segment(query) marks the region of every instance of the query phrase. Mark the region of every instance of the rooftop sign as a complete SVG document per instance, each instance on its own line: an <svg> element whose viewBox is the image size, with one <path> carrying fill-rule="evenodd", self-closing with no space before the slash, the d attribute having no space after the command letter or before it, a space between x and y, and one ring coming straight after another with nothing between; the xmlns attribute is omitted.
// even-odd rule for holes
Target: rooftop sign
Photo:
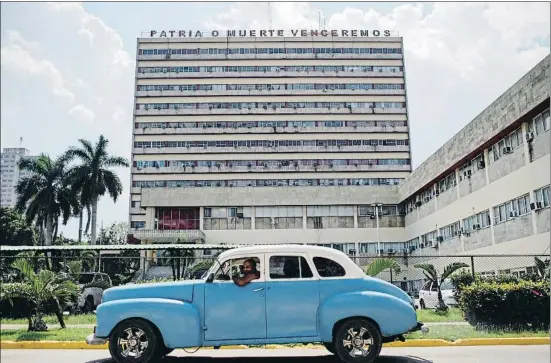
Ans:
<svg viewBox="0 0 551 363"><path fill-rule="evenodd" d="M370 30L366 29L356 30L295 30L286 31L281 29L271 30L228 30L222 31L214 30L207 32L196 30L151 30L141 35L152 38L187 38L216 37L258 37L262 38L279 37L368 37L386 37L397 36L397 32L389 30Z"/></svg>

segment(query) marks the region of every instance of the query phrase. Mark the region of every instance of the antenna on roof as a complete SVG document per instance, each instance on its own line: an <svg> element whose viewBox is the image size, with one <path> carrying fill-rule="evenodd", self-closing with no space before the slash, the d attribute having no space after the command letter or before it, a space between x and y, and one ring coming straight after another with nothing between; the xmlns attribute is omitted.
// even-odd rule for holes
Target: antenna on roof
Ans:
<svg viewBox="0 0 551 363"><path fill-rule="evenodd" d="M321 11L318 11L318 30L321 30Z"/></svg>
<svg viewBox="0 0 551 363"><path fill-rule="evenodd" d="M20 137L19 142L19 146L22 147L23 141L23 137Z"/></svg>

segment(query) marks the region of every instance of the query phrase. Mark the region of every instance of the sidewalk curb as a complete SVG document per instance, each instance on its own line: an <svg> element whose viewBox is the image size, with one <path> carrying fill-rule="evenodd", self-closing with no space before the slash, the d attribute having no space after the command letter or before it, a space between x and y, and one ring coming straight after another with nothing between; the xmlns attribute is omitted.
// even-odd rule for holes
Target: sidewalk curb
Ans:
<svg viewBox="0 0 551 363"><path fill-rule="evenodd" d="M395 348L402 347L440 347L463 346L494 346L515 345L550 345L550 338L546 337L531 337L529 338L492 338L462 339L452 342L440 339L414 339L403 342L384 343L384 347L391 347ZM108 349L108 344L94 346L78 341L68 341L64 342L54 341L23 341L19 342L9 341L2 341L0 344L0 349L101 349ZM282 345L277 345L269 344L259 349L325 349L324 345L316 345L312 344L289 347ZM220 349L254 349L245 345L222 346ZM201 350L212 350L214 347L205 347ZM188 348L187 350L193 351L197 348Z"/></svg>

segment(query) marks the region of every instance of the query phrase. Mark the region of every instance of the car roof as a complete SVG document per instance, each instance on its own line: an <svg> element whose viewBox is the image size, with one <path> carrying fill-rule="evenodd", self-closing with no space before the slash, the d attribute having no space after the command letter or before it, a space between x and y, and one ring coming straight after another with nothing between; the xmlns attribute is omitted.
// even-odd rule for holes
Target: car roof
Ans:
<svg viewBox="0 0 551 363"><path fill-rule="evenodd" d="M347 277L365 277L365 275L361 268L352 261L347 255L340 251L333 248L319 246L292 244L279 244L277 245L257 245L245 247L241 247L225 251L219 255L219 259L223 260L233 256L240 256L248 254L255 254L260 253L264 254L269 253L306 253L312 257L326 257L331 259L343 266L347 272Z"/></svg>

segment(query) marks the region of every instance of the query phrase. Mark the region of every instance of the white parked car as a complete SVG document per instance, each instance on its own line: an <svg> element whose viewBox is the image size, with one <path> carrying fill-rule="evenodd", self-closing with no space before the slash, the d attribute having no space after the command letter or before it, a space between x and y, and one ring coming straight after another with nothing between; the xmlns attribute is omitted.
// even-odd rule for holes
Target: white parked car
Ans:
<svg viewBox="0 0 551 363"><path fill-rule="evenodd" d="M101 302L103 291L108 288L112 287L112 282L108 274L95 272L97 273L82 273L77 284L81 290L81 292L78 298L78 308L85 313L93 311Z"/></svg>
<svg viewBox="0 0 551 363"><path fill-rule="evenodd" d="M420 289L419 294L419 306L421 309L432 308L436 308L438 304L438 292L437 285L429 281ZM458 305L454 297L453 286L451 282L446 279L441 285L442 297L446 305L452 307Z"/></svg>

